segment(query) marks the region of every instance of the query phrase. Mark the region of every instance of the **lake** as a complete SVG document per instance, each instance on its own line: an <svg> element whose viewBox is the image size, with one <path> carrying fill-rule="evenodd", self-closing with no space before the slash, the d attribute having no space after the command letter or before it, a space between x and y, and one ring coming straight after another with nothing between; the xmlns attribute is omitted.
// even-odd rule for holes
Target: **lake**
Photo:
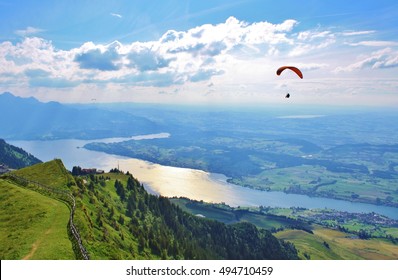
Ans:
<svg viewBox="0 0 398 280"><path fill-rule="evenodd" d="M202 200L206 202L223 202L231 206L249 206L294 207L302 207L310 209L319 208L327 208L356 213L365 213L374 212L398 220L398 209L391 207L381 206L363 203L356 203L339 200L278 192L266 192L242 187L226 182L227 178L221 174L215 174L193 169L165 166L141 160L87 150L81 147L90 142L118 142L133 139L138 140L142 139L165 138L170 137L168 133L155 134L138 136L131 138L113 138L94 140L78 140L74 139L45 141L7 141L11 144L22 148L44 162L56 158L61 158L67 169L71 170L73 166L80 166L84 168L95 168L107 171L118 166L121 170L130 172L135 177L144 184L148 192L169 197L185 197L196 200Z"/></svg>

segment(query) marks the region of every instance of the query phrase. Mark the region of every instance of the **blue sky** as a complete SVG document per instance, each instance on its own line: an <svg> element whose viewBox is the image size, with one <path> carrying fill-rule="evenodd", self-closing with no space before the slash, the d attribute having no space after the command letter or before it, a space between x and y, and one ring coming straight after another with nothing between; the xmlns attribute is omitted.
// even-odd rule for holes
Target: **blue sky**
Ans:
<svg viewBox="0 0 398 280"><path fill-rule="evenodd" d="M310 104L398 105L398 3L394 1L268 1L264 0L230 1L213 0L209 1L180 0L146 1L88 1L44 0L38 1L0 0L0 92L8 91L21 96L33 96L44 101L56 100L63 102L117 102L122 101L180 103L237 103L270 104L287 102L283 97L286 92L291 92L291 103ZM277 77L274 73L278 67L285 64L298 66L304 72L304 79L300 80L289 72Z"/></svg>

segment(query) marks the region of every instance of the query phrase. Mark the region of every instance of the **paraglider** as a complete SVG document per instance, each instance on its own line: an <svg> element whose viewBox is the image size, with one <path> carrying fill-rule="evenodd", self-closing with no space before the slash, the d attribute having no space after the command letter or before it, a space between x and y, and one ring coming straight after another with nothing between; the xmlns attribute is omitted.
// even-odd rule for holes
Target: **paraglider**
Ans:
<svg viewBox="0 0 398 280"><path fill-rule="evenodd" d="M301 71L297 67L291 66L282 66L277 69L276 73L278 76L282 74L281 73L285 70L288 69L294 72L299 77L302 79L303 79L303 75ZM285 97L285 98L289 98L290 96L290 95L288 92Z"/></svg>
<svg viewBox="0 0 398 280"><path fill-rule="evenodd" d="M282 74L281 73L285 70L288 69L294 72L302 79L303 79L303 75L301 71L296 67L292 66L283 66L279 68L278 68L276 73L278 76Z"/></svg>

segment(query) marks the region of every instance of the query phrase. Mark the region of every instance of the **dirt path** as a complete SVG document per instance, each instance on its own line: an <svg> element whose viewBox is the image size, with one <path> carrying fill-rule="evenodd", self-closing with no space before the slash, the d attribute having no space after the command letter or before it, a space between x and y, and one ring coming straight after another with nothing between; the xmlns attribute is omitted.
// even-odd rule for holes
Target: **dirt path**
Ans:
<svg viewBox="0 0 398 280"><path fill-rule="evenodd" d="M40 241L41 240L38 240L32 244L32 246L31 250L27 255L22 258L22 260L28 260L33 256L37 249L39 245Z"/></svg>
<svg viewBox="0 0 398 280"><path fill-rule="evenodd" d="M44 238L51 233L53 229L51 225L44 233L41 237L36 240L32 245L30 252L21 259L24 260L28 260L32 258L39 247L43 238ZM51 205L57 210L55 202L51 202ZM57 215L53 215L53 218L57 217ZM51 224L53 224L52 222Z"/></svg>
<svg viewBox="0 0 398 280"><path fill-rule="evenodd" d="M36 251L39 247L42 239L46 237L52 230L51 226L49 229L47 229L43 236L37 240L32 244L32 247L30 251L27 255L22 258L22 260L29 260L34 255Z"/></svg>

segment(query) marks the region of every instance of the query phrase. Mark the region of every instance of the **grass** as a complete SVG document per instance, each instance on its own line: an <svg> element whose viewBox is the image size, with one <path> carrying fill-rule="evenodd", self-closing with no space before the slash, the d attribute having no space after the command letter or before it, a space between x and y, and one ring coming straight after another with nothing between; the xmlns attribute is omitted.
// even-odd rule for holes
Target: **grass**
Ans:
<svg viewBox="0 0 398 280"><path fill-rule="evenodd" d="M290 225L290 222L284 217L280 217L267 215L267 216L262 215L253 213L246 213L240 217L240 221L244 221L255 224L256 226L269 230L275 229L288 226Z"/></svg>
<svg viewBox="0 0 398 280"><path fill-rule="evenodd" d="M312 234L299 230L285 230L274 234L280 239L291 242L295 245L299 252L299 256L304 259L308 257L312 259L343 259L354 260L359 259L394 260L398 259L398 246L394 245L388 241L381 239L375 239L365 240L354 238L349 234L334 230L325 228L315 225L313 230L314 234ZM324 245L328 243L329 249Z"/></svg>
<svg viewBox="0 0 398 280"><path fill-rule="evenodd" d="M67 190L67 184L74 181L74 180L71 174L68 173L63 164L61 160L57 159L47 162L38 164L25 168L14 171L15 174L43 184L50 187L55 187L55 188Z"/></svg>
<svg viewBox="0 0 398 280"><path fill-rule="evenodd" d="M275 234L276 237L286 241L289 241L293 243L297 249L299 253L299 257L303 259L322 259L326 260L334 259L332 260L343 259L339 255L326 248L323 243L323 239L313 234L300 230L285 230Z"/></svg>
<svg viewBox="0 0 398 280"><path fill-rule="evenodd" d="M13 183L0 179L0 199L2 202L0 208L0 255L1 259L10 259L14 260L23 259L39 259L43 260L47 259L76 259L67 232L67 226L70 212L68 207L63 203L30 190L18 186Z"/></svg>
<svg viewBox="0 0 398 280"><path fill-rule="evenodd" d="M190 202L184 199L178 199L172 198L171 201L179 206L181 209L194 215L202 215L206 218L217 220L227 224L239 222L232 211L225 210L217 207L213 207L209 204L204 203L204 204L197 202Z"/></svg>

